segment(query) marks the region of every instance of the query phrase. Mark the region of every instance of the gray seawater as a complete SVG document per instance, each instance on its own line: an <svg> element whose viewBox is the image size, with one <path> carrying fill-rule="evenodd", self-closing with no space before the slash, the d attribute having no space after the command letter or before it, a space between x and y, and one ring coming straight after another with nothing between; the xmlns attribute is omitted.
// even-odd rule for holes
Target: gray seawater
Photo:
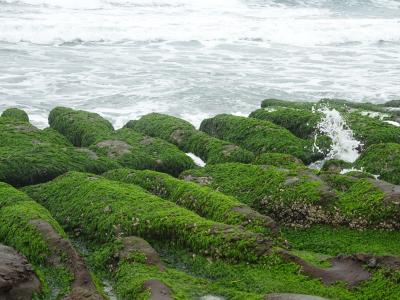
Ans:
<svg viewBox="0 0 400 300"><path fill-rule="evenodd" d="M197 125L205 117L224 112L244 115L259 106L261 100L268 97L305 100L315 100L325 97L345 98L355 101L381 102L400 98L400 1L395 0L203 0L19 0L0 0L0 111L14 105L28 111L34 124L45 127L50 108L60 105L95 111L112 120L116 127L120 127L128 120L152 111L164 112L182 117Z"/></svg>

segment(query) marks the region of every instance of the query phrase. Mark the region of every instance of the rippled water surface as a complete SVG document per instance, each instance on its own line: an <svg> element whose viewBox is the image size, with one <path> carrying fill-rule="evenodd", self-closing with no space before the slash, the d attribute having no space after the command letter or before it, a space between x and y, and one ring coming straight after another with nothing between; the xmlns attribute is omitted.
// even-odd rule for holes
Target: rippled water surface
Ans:
<svg viewBox="0 0 400 300"><path fill-rule="evenodd" d="M377 102L400 98L400 1L392 0L275 0L154 0L0 0L0 111L12 105L28 110L34 123L45 127L48 112L53 106L61 105L96 111L110 119L118 128L126 121L152 111L160 111L180 116L196 124L205 117L223 112L245 114L257 107L263 98L274 97L289 99L314 100L324 97L335 97Z"/></svg>

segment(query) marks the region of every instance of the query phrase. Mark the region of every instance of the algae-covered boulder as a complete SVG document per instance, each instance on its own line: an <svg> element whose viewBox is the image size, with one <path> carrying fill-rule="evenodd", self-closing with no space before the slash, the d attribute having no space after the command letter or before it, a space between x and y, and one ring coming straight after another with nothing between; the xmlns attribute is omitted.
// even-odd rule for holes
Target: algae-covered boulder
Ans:
<svg viewBox="0 0 400 300"><path fill-rule="evenodd" d="M374 144L385 143L400 143L400 128L392 124L388 123L383 120L363 115L361 110L361 112L354 112L344 113L344 116L348 125L352 130L356 139L362 142L365 149L369 146Z"/></svg>
<svg viewBox="0 0 400 300"><path fill-rule="evenodd" d="M113 133L114 129L111 123L98 114L80 110L75 110L64 107L56 107L50 112L49 119L49 123L51 127L67 137L70 142L75 146L82 147L86 147L91 145L102 137L106 137Z"/></svg>
<svg viewBox="0 0 400 300"><path fill-rule="evenodd" d="M166 174L148 170L143 171L126 169L118 169L103 174L103 176L109 179L138 185L150 192L162 198L169 200L198 214L203 217L219 222L234 225L241 225L251 231L269 234L276 232L276 227L275 223L272 219L257 212L234 198L215 191L207 187L202 186L195 183L177 179Z"/></svg>
<svg viewBox="0 0 400 300"><path fill-rule="evenodd" d="M278 107L277 108L263 109L259 109L251 113L249 117L258 119L262 120L266 120L281 126L289 130L295 135L300 138L306 139L313 138L316 133L316 128L320 121L323 116L323 114L319 112L314 112L310 110Z"/></svg>
<svg viewBox="0 0 400 300"><path fill-rule="evenodd" d="M261 256L265 255L272 245L271 241L263 235L245 231L242 227L226 225L205 219L171 202L152 195L135 185L108 180L91 174L70 172L48 183L24 188L29 195L47 207L59 222L80 233L82 237L93 241L104 242L119 236L138 235L145 238L156 238L160 240L169 240L185 246L199 253L208 253L213 256L237 259L254 260Z"/></svg>
<svg viewBox="0 0 400 300"><path fill-rule="evenodd" d="M344 170L347 169L351 169L353 164L339 159L329 159L325 161L321 169L321 171L327 171L331 172L340 173Z"/></svg>
<svg viewBox="0 0 400 300"><path fill-rule="evenodd" d="M267 152L261 154L254 159L253 164L260 165L271 165L277 167L285 168L288 169L292 169L305 168L305 166L301 160L289 154L279 153Z"/></svg>
<svg viewBox="0 0 400 300"><path fill-rule="evenodd" d="M295 136L289 131L282 127L267 121L224 114L221 114L209 119L204 120L201 124L200 129L205 132L211 135L237 144L257 154L268 152L277 152L290 154L299 158L306 163L316 160L321 157L321 154L313 151L312 142L301 139Z"/></svg>
<svg viewBox="0 0 400 300"><path fill-rule="evenodd" d="M184 170L190 169L195 167L193 160L174 145L161 139L143 135L140 133L128 128L123 128L106 138L97 140L96 142L90 149L101 155L117 162L122 166L137 169L151 169L171 174L177 176Z"/></svg>
<svg viewBox="0 0 400 300"><path fill-rule="evenodd" d="M102 157L97 156L94 152L86 149L78 149L71 147L67 147L51 144L47 144L41 145L39 144L28 147L0 147L0 181L6 182L16 186L21 186L44 182L52 179L66 172L71 170L92 172L99 174L111 169L120 167L120 165Z"/></svg>
<svg viewBox="0 0 400 300"><path fill-rule="evenodd" d="M122 166L138 169L152 169L177 175L184 170L196 167L191 158L181 151L175 146L161 139L144 135L131 129L126 128L115 131L110 123L99 115L85 111L69 109L70 108L57 107L51 111L49 118L50 125L68 138L68 140L76 146L87 146L99 155L107 157Z"/></svg>
<svg viewBox="0 0 400 300"><path fill-rule="evenodd" d="M35 202L22 192L4 183L0 183L0 242L5 244L11 246L27 257L28 261L34 265L35 269L39 271L43 286L41 293L42 299L47 299L52 296L58 298L64 295L80 293L84 292L86 299L97 300L103 299L97 293L89 272L86 268L82 259L71 244L63 230L53 218L47 209ZM74 297L69 299L79 300L84 298Z"/></svg>
<svg viewBox="0 0 400 300"><path fill-rule="evenodd" d="M35 127L28 122L13 118L2 116L0 119L0 181L7 182L16 186L20 186L42 182L52 179L70 170L84 171L96 173L102 173L113 168L119 167L121 165L84 148L75 148L61 135L56 131L50 128L42 130Z"/></svg>
<svg viewBox="0 0 400 300"><path fill-rule="evenodd" d="M188 122L181 119L163 114L151 113L138 120L128 122L125 126L141 132L148 135L161 138L174 144L184 151L193 153L208 163L237 162L251 162L255 156L251 152L243 149L231 143L217 139L197 130Z"/></svg>
<svg viewBox="0 0 400 300"><path fill-rule="evenodd" d="M376 227L390 229L399 228L400 202L400 187L368 178L361 178L333 173L325 173L322 177L317 175L310 170L304 169L297 169L287 170L270 166L260 166L241 164L220 164L206 167L202 169L187 171L182 174L183 179L197 182L211 187L229 195L233 195L240 200L262 213L268 214L276 221L284 225L306 226L317 223L331 224L336 225L341 224L357 228Z"/></svg>
<svg viewBox="0 0 400 300"><path fill-rule="evenodd" d="M268 215L281 224L290 225L306 225L320 222L325 223L336 222L324 207L328 206L334 202L337 196L323 181L310 170L306 169L292 170L280 168L272 166L253 165L234 163L227 163L207 166L202 169L186 171L181 176L186 180L197 182L211 187L226 194L234 196L244 203L252 207L261 213Z"/></svg>
<svg viewBox="0 0 400 300"><path fill-rule="evenodd" d="M114 290L121 299L154 299L161 300L184 299L192 299L192 294L207 289L208 280L202 279L198 279L174 268L164 266L156 250L146 241L138 237L133 236L125 237L95 248L89 258L97 269L105 271L111 275L114 283Z"/></svg>
<svg viewBox="0 0 400 300"><path fill-rule="evenodd" d="M1 117L6 118L8 118L16 121L25 122L29 122L29 118L28 114L24 111L20 109L16 108L9 108L2 112Z"/></svg>
<svg viewBox="0 0 400 300"><path fill-rule="evenodd" d="M385 144L379 144L373 145L367 148L356 161L355 164L358 168L362 168L366 171L373 174L378 175L380 179L390 182L394 184L400 184L400 144L392 143L387 143Z"/></svg>

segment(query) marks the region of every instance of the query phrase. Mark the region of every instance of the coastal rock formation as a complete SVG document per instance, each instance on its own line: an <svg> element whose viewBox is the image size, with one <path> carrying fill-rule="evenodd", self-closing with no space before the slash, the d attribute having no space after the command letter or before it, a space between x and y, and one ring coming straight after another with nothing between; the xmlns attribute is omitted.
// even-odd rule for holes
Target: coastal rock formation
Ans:
<svg viewBox="0 0 400 300"><path fill-rule="evenodd" d="M237 146L237 145L215 138L195 129L193 125L188 122L178 118L162 114L152 113L142 117L138 120L128 122L125 126L141 132L148 135L161 138L174 144L184 151L193 153L198 156L206 162L210 164L228 162L250 162L255 158L251 152Z"/></svg>

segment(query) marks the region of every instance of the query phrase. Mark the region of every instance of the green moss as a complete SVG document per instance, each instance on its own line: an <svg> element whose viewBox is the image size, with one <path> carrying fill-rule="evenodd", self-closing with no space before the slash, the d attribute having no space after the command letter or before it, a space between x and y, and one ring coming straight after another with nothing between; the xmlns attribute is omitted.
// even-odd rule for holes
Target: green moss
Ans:
<svg viewBox="0 0 400 300"><path fill-rule="evenodd" d="M318 125L323 115L322 113L316 112L315 113L309 110L303 109L298 109L277 107L270 110L263 109L259 109L251 113L248 117L269 121L285 128L292 132L296 136L303 139L313 138L316 132L317 125Z"/></svg>
<svg viewBox="0 0 400 300"><path fill-rule="evenodd" d="M271 166L262 166L233 163L225 163L227 164L208 165L204 168L185 172L181 176L186 179L202 183L226 194L234 196L241 201L262 213L270 216L277 221L288 224L292 223L305 225L309 222L329 222L329 218L325 214L320 215L320 205L328 206L335 198L335 194L329 190L322 180L309 170L287 170Z"/></svg>
<svg viewBox="0 0 400 300"><path fill-rule="evenodd" d="M192 152L208 163L216 163L237 161L240 162L249 162L253 160L254 156L252 153L228 142L217 139L197 130L188 122L175 117L156 113L152 113L144 116L139 120L128 122L125 126L154 137L159 137L176 145L185 152Z"/></svg>
<svg viewBox="0 0 400 300"><path fill-rule="evenodd" d="M12 119L16 121L25 122L29 123L29 118L26 112L20 109L16 108L10 108L3 111L3 112L1 116L3 118L8 118Z"/></svg>
<svg viewBox="0 0 400 300"><path fill-rule="evenodd" d="M396 223L400 216L399 208L395 203L386 201L385 193L370 181L367 179L360 179L347 190L339 199L337 204L343 214L352 219L372 223Z"/></svg>
<svg viewBox="0 0 400 300"><path fill-rule="evenodd" d="M57 144L67 146L71 146L71 144L67 141L61 135L57 133L53 130L48 129L44 130L40 130L29 123L24 121L15 120L10 118L6 118L0 117L0 147L6 147L15 146L22 147L35 145L40 144Z"/></svg>
<svg viewBox="0 0 400 300"><path fill-rule="evenodd" d="M379 178L394 184L400 184L400 144L390 143L380 144L373 145L367 148L356 161L355 164L358 168L362 168L366 171L373 174L379 175Z"/></svg>
<svg viewBox="0 0 400 300"><path fill-rule="evenodd" d="M256 157L256 158L253 162L253 164L260 165L270 165L283 168L292 169L297 169L302 168L304 169L305 167L301 160L289 154L278 153L266 152L268 153L263 153Z"/></svg>
<svg viewBox="0 0 400 300"><path fill-rule="evenodd" d="M32 200L24 193L4 183L0 183L0 242L12 247L27 257L29 262L33 264L34 268L40 279L43 285L43 289L41 293L37 295L37 299L48 299L52 297L64 295L69 291L72 278L71 272L60 262L60 265L56 267L47 265L48 258L52 256L52 252L49 245L46 241L42 234L31 222L37 220L43 220L49 223L60 236L66 237L66 235L57 222L53 219L48 210Z"/></svg>
<svg viewBox="0 0 400 300"><path fill-rule="evenodd" d="M26 147L0 147L0 180L11 184L15 186L21 186L38 183L45 182L54 178L70 170L84 171L96 173L102 173L108 170L119 167L120 165L106 158L100 157L89 150L83 148L79 149L51 144L39 144Z"/></svg>
<svg viewBox="0 0 400 300"><path fill-rule="evenodd" d="M117 236L139 235L146 238L151 237L156 237L162 240L169 239L186 246L199 253L208 253L216 257L226 257L232 259L254 260L263 255L271 246L271 241L262 235L246 231L239 227L222 224L207 220L173 203L149 194L139 187L129 184L112 181L84 173L71 172L51 182L37 186L29 187L24 189L28 194L45 205L50 210L57 220L71 230L80 230L81 235L90 240L107 241Z"/></svg>
<svg viewBox="0 0 400 300"><path fill-rule="evenodd" d="M271 107L283 107L299 109L310 109L317 103L313 102L307 102L287 100L271 99L266 99L262 101L261 106L262 108Z"/></svg>
<svg viewBox="0 0 400 300"><path fill-rule="evenodd" d="M75 146L84 147L92 145L94 142L102 137L106 137L114 131L113 127L110 122L106 120L96 113L92 113L80 110L75 110L63 107L56 107L50 112L49 119L49 123L51 127L67 137L70 142Z"/></svg>
<svg viewBox="0 0 400 300"><path fill-rule="evenodd" d="M218 138L222 138L228 141L235 143L257 154L268 152L277 152L290 154L301 159L306 163L308 163L321 158L321 154L313 151L312 141L303 140L294 136L291 132L284 128L267 121L224 114L205 120L201 123L200 129L209 134Z"/></svg>
<svg viewBox="0 0 400 300"><path fill-rule="evenodd" d="M106 172L103 176L109 179L138 185L150 192L162 198L169 200L198 214L203 217L222 223L234 225L242 225L247 229L256 232L268 234L275 228L273 220L258 213L234 198L215 191L207 187L204 187L194 183L177 179L166 174L160 173L153 171L143 171L123 169Z"/></svg>
<svg viewBox="0 0 400 300"><path fill-rule="evenodd" d="M334 189L343 192L347 191L347 190L357 182L357 178L350 176L347 174L342 174L335 172L321 172L320 175L321 179Z"/></svg>
<svg viewBox="0 0 400 300"><path fill-rule="evenodd" d="M388 107L400 107L400 100L392 100L390 101L389 101L383 104L383 106Z"/></svg>
<svg viewBox="0 0 400 300"><path fill-rule="evenodd" d="M111 275L115 290L118 296L123 299L146 299L150 295L149 291L143 288L144 283L149 280L158 280L168 286L171 290L174 299L196 299L211 289L209 280L194 277L182 271L177 270L174 268L160 268L148 262L145 254L139 250L133 250L125 256L121 257L120 252L123 247L120 239L102 246L95 246L89 257L89 261L97 270L102 271Z"/></svg>
<svg viewBox="0 0 400 300"><path fill-rule="evenodd" d="M361 231L356 230L345 227L334 227L328 226L316 225L306 229L292 228L282 228L283 234L294 249L305 251L311 251L317 253L321 253L332 256L336 256L342 254L350 255L356 253L367 253L375 255L391 255L400 256L400 232L396 231L389 231L368 229Z"/></svg>
<svg viewBox="0 0 400 300"><path fill-rule="evenodd" d="M183 152L179 150L176 146L161 139L145 136L140 133L128 128L117 130L117 131L107 138L98 140L90 149L101 155L114 160L123 166L136 169L152 169L178 176L182 171L195 167L193 160Z"/></svg>
<svg viewBox="0 0 400 300"><path fill-rule="evenodd" d="M352 167L352 163L347 162L339 159L330 159L325 161L321 169L323 171L327 171L339 173L343 170L345 169L349 169Z"/></svg>
<svg viewBox="0 0 400 300"><path fill-rule="evenodd" d="M306 169L298 169L286 170L281 168L230 163L206 166L202 169L188 171L181 174L184 179L202 183L222 192L233 196L262 213L269 215L275 220L287 225L306 226L317 223L330 224L336 225L341 224L359 228L374 227L390 229L398 228L399 208L395 200L387 201L394 196L387 192L388 188L381 186L378 181L333 173L323 173L319 176Z"/></svg>
<svg viewBox="0 0 400 300"><path fill-rule="evenodd" d="M400 294L400 288L398 284L396 275L398 272L385 273L381 270L373 271L372 279L363 283L360 287L349 289L342 283L330 285L324 285L319 281L300 274L299 267L291 263L284 263L278 256L270 256L267 261L257 264L247 264L239 263L234 265L220 260L209 260L200 256L193 257L184 250L179 251L174 248L170 248L163 246L164 256L168 256L168 265L180 268L197 276L201 276L211 280L213 289L216 293L231 299L265 299L265 295L271 293L297 293L325 297L329 299L380 299L380 295L385 295L385 299L396 299ZM321 259L327 256L323 250L318 253L313 253L314 257L310 257L311 253L307 252L307 257L315 262L319 258ZM313 239L323 247L324 235L319 235L319 240ZM351 231L354 237L359 237L358 231ZM293 236L299 231L292 230ZM369 239L365 236L364 243ZM344 244L342 249L346 247Z"/></svg>
<svg viewBox="0 0 400 300"><path fill-rule="evenodd" d="M347 123L352 130L356 139L362 142L365 148L369 146L374 144L385 143L400 143L400 128L376 118L361 115L359 112L352 112L344 115Z"/></svg>

